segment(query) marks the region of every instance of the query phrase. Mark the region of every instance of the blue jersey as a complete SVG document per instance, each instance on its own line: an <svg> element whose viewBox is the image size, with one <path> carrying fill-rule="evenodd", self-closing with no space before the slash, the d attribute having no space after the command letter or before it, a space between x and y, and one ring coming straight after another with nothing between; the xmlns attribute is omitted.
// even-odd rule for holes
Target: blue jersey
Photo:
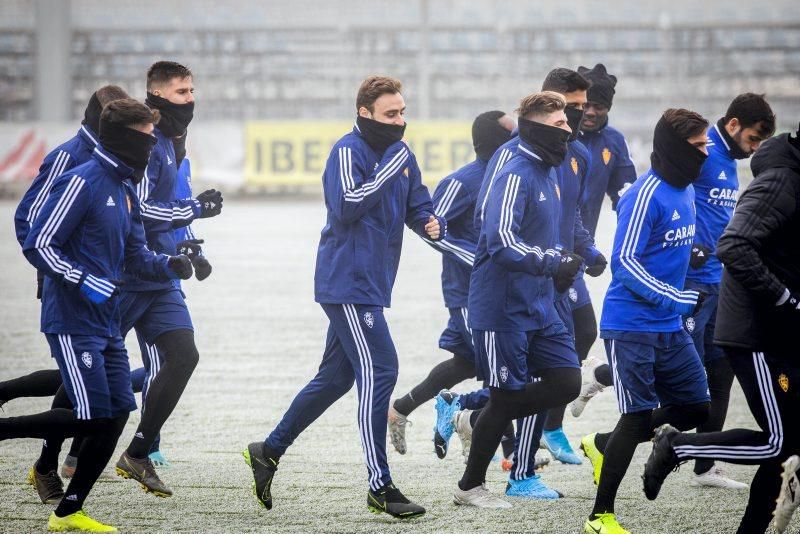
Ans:
<svg viewBox="0 0 800 534"><path fill-rule="evenodd" d="M599 253L594 246L594 241L583 225L580 211L580 207L584 184L586 180L590 166L590 156L586 147L576 140L569 143L566 157L560 166L556 168L561 206L561 212L559 230L559 248L563 250L572 251L583 257L588 265L593 265L595 259Z"/></svg>
<svg viewBox="0 0 800 534"><path fill-rule="evenodd" d="M478 195L478 201L475 208L474 218L476 227L480 228L482 224L486 202L496 177L501 169L516 153L519 142L518 131L515 129L510 140L506 142L497 149L487 164L481 186Z"/></svg>
<svg viewBox="0 0 800 534"><path fill-rule="evenodd" d="M188 157L184 157L177 172L176 178L175 199L189 199L193 197L191 182L191 165ZM179 227L174 230L174 236L176 243L182 241L189 239L197 239L197 238L190 223L189 225ZM177 279L175 283L180 282Z"/></svg>
<svg viewBox="0 0 800 534"><path fill-rule="evenodd" d="M556 171L546 164L524 143L519 143L516 154L498 172L487 197L470 285L469 300L469 326L473 329L492 331L528 331L542 329L558 321L553 301L554 291L552 279L558 267L560 255L555 249L558 239L559 204Z"/></svg>
<svg viewBox="0 0 800 534"><path fill-rule="evenodd" d="M698 299L698 291L682 290L695 234L694 192L692 186L682 189L674 188L651 169L635 182L620 198L617 212L618 220L611 261L612 281L605 297L600 324L600 330L659 332L674 332L682 329L681 315L690 315Z"/></svg>
<svg viewBox="0 0 800 534"><path fill-rule="evenodd" d="M53 184L49 195L24 242L23 251L27 259L38 269L46 274L42 303L41 332L52 334L92 335L107 337L120 336L118 299L113 297L102 304L92 304L77 288L82 283L97 288L105 288L103 280L121 280L124 271L149 279L169 281L168 256L155 254L147 249L136 196L127 179L133 171L98 145L89 161L58 177Z"/></svg>
<svg viewBox="0 0 800 534"><path fill-rule="evenodd" d="M177 169L175 153L172 139L165 136L156 127L154 134L157 140L143 177L136 190L138 196L141 215L144 225L148 248L155 252L171 255L176 254L176 245L174 229L190 224L201 212L200 202L192 198L177 198ZM149 291L163 289L169 289L174 286L171 281L159 282L140 280L133 276L126 275L123 291Z"/></svg>
<svg viewBox="0 0 800 534"><path fill-rule="evenodd" d="M443 253L442 264L442 288L445 306L449 308L466 307L468 302L469 284L480 227L475 225L474 216L476 201L486 168L487 162L478 158L443 179L438 185L434 193L433 200L436 215L447 219L447 237L437 242L426 240Z"/></svg>
<svg viewBox="0 0 800 534"><path fill-rule="evenodd" d="M621 191L629 184L636 180L636 171L625 139L621 132L608 125L596 132L582 132L580 139L590 152L592 165L584 189L584 195L582 209L582 219L584 226L589 232L593 238L595 234L605 194L611 199L613 210L617 205Z"/></svg>
<svg viewBox="0 0 800 534"><path fill-rule="evenodd" d="M18 205L14 219L17 240L21 246L24 242L36 217L46 201L55 179L63 173L89 160L95 147L98 143L96 134L83 124L74 137L52 150L45 158L36 177Z"/></svg>
<svg viewBox="0 0 800 534"><path fill-rule="evenodd" d="M328 219L321 233L315 272L315 300L320 303L337 304L357 304L390 307L391 294L397 271L402 244L404 223L421 236L425 236L424 227L434 212L429 192L421 180L421 175L414 156L405 143L399 141L390 146L382 156L377 155L363 138L357 126L335 144L328 158L322 180ZM442 234L447 229L442 219Z"/></svg>
<svg viewBox="0 0 800 534"><path fill-rule="evenodd" d="M702 244L712 251L706 263L699 269L689 269L686 279L705 284L720 284L722 276L722 265L715 253L716 244L733 215L739 192L739 185L736 160L730 155L730 149L716 124L708 130L708 157L703 165L699 178L693 184L695 191L695 204L697 217L695 243Z"/></svg>

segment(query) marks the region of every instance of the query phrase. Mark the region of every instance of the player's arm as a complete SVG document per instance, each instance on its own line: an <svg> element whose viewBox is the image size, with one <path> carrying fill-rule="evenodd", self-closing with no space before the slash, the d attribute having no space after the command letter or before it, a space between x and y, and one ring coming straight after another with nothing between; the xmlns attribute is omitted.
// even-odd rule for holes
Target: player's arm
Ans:
<svg viewBox="0 0 800 534"><path fill-rule="evenodd" d="M482 183L481 192L483 192L483 186L486 185L486 190L477 200L475 208L475 216L476 226L480 226L483 220L486 203L487 202L496 178L502 168L514 155L514 151L507 148L501 148L497 150L488 163L486 169Z"/></svg>
<svg viewBox="0 0 800 534"><path fill-rule="evenodd" d="M68 153L62 150L50 154L45 159L40 167L38 174L32 182L30 187L21 200L15 212L14 220L16 236L21 247L24 243L33 222L46 201L55 179L63 173L74 167L76 161Z"/></svg>
<svg viewBox="0 0 800 534"><path fill-rule="evenodd" d="M560 254L552 249L544 249L525 243L519 235L520 223L529 201L528 185L516 174L503 172L496 177L495 183L489 194L484 215L484 227L487 238L488 253L494 261L510 271L518 271L538 275L555 276L560 260Z"/></svg>
<svg viewBox="0 0 800 534"><path fill-rule="evenodd" d="M446 221L448 218L452 220L468 211L473 204L472 198L463 183L451 178L446 178L437 185L432 201L435 215L442 218ZM455 238L451 235L445 235L442 239L436 241L425 239L433 248L470 266L474 264L475 245L469 241Z"/></svg>
<svg viewBox="0 0 800 534"><path fill-rule="evenodd" d="M623 141L620 146L619 151L619 155L616 159L615 165L610 174L606 192L612 203L612 209L616 210L620 197L624 190L636 181L637 177L635 167L628 148L627 143Z"/></svg>
<svg viewBox="0 0 800 534"><path fill-rule="evenodd" d="M125 243L125 253L124 258L125 270L140 279L159 282L167 281L172 279L183 278L168 266L172 257L162 254L156 254L147 248L142 220L138 206L135 201L136 198L134 192L129 190L125 192L131 199L131 227Z"/></svg>
<svg viewBox="0 0 800 534"><path fill-rule="evenodd" d="M614 241L614 248L611 264L613 274L632 292L655 306L685 315L692 314L699 296L698 292L693 290L682 291L658 279L645 269L641 260L653 227L658 218L659 207L651 200L655 188L650 181L651 188L647 184L636 192L636 197L620 204L618 211L618 223Z"/></svg>
<svg viewBox="0 0 800 534"><path fill-rule="evenodd" d="M408 174L409 186L408 190L405 223L412 230L426 240L438 241L444 238L446 234L446 219L435 212L428 189L422 182L422 174L412 152L409 159Z"/></svg>
<svg viewBox="0 0 800 534"><path fill-rule="evenodd" d="M762 260L760 251L778 229L789 223L795 215L797 208L797 200L800 195L793 181L785 173L773 171L754 180L738 201L733 217L717 244L717 255L724 265L727 272L747 289L770 303L782 304L789 296L791 291L798 291L800 288L787 288Z"/></svg>
<svg viewBox="0 0 800 534"><path fill-rule="evenodd" d="M324 191L327 204L338 218L345 223L351 223L357 220L372 207L380 201L382 192L403 174L409 162L410 150L404 142L398 141L388 148L376 169L367 169L363 155L349 146L336 146L330 155L324 176Z"/></svg>

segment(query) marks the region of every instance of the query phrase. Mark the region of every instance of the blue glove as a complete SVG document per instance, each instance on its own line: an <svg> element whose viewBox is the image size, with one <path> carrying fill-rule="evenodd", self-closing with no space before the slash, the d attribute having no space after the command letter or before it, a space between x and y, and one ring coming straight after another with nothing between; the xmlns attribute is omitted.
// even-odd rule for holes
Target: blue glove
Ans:
<svg viewBox="0 0 800 534"><path fill-rule="evenodd" d="M84 274L81 278L79 284L79 288L81 292L87 299L96 304L102 304L106 302L113 296L119 294L119 290L118 285L121 285L121 282L113 282L106 279L94 276L90 274Z"/></svg>

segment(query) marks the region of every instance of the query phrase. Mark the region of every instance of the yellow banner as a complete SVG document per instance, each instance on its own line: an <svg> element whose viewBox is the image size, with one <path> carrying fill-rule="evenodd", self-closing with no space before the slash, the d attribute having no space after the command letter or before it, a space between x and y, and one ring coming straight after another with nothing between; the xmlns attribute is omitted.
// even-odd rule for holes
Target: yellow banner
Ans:
<svg viewBox="0 0 800 534"><path fill-rule="evenodd" d="M353 122L250 122L246 124L245 178L248 185L261 186L280 186L321 185L321 179L330 150L337 140L353 129ZM458 121L431 121L427 122L410 122L406 130L406 139L417 158L425 182L432 185L442 178L475 158L471 140L471 123Z"/></svg>

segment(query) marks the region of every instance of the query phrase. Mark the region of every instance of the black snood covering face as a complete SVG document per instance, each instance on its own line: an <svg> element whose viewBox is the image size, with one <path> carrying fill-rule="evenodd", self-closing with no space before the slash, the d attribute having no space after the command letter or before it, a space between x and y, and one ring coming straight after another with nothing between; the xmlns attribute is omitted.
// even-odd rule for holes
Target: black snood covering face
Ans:
<svg viewBox="0 0 800 534"><path fill-rule="evenodd" d="M157 141L154 136L107 120L100 120L99 139L101 146L125 164L133 169L132 181L137 184L142 178L150 157L151 152Z"/></svg>
<svg viewBox="0 0 800 534"><path fill-rule="evenodd" d="M100 116L102 111L102 107L95 93L93 93L87 105L82 123L90 128L91 132L96 135L99 134L100 120Z"/></svg>
<svg viewBox="0 0 800 534"><path fill-rule="evenodd" d="M560 165L563 161L567 151L567 143L570 137L570 133L563 129L519 117L518 121L519 135L521 140L531 146L536 154L549 166L556 167Z"/></svg>
<svg viewBox="0 0 800 534"><path fill-rule="evenodd" d="M145 102L150 108L160 110L161 118L157 126L160 131L167 137L176 137L181 136L185 132L193 117L194 102L183 104L175 104L166 99L148 92Z"/></svg>
<svg viewBox="0 0 800 534"><path fill-rule="evenodd" d="M725 121L723 116L717 123L718 129L729 148L730 156L735 159L746 159L753 155L752 153L748 153L742 150L738 143L730 136L725 127Z"/></svg>
<svg viewBox="0 0 800 534"><path fill-rule="evenodd" d="M568 105L565 109L568 124L572 132L569 137L569 141L573 141L577 139L580 131L580 126L584 115L584 111Z"/></svg>
<svg viewBox="0 0 800 534"><path fill-rule="evenodd" d="M694 182L699 176L701 168L707 157L703 152L678 135L666 120L662 117L655 127L653 145L653 151L651 155L651 165L661 178L674 187L683 189Z"/></svg>
<svg viewBox="0 0 800 534"><path fill-rule="evenodd" d="M406 124L401 126L379 122L359 115L355 121L362 135L369 146L380 156L394 143L403 139Z"/></svg>
<svg viewBox="0 0 800 534"><path fill-rule="evenodd" d="M472 127L472 135L473 145L476 153L479 158L484 161L489 161L499 147L511 139L511 132L497 121L506 114L501 111L491 111L480 114L474 121Z"/></svg>

